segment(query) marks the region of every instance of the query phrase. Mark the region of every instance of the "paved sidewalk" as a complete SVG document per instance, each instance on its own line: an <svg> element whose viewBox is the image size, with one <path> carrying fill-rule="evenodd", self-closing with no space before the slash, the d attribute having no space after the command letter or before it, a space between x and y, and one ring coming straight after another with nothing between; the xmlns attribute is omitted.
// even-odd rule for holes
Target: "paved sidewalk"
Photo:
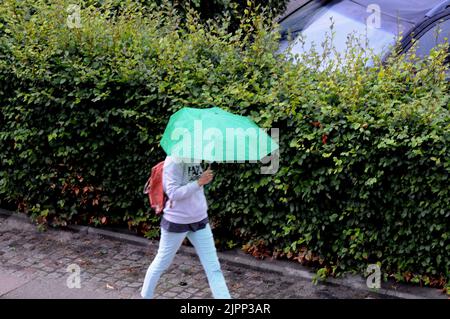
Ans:
<svg viewBox="0 0 450 319"><path fill-rule="evenodd" d="M0 298L140 298L139 292L147 269L157 250L157 241L151 241L139 238L135 244L120 240L108 238L102 235L52 229L42 232L25 220L5 216L0 213ZM284 274L277 270L284 269L283 263L272 262L270 267L263 269L257 265L258 261L250 256L233 256L220 253L221 265L233 298L257 299L318 298L382 298L382 295L363 289L354 289L334 283L314 285L305 273L300 276L292 269ZM190 298L199 299L212 298L202 267L191 247L182 247L176 256L172 265L162 277L156 291L156 298ZM73 279L73 273L67 272L70 265L80 266L80 288L69 288L67 284L68 279Z"/></svg>

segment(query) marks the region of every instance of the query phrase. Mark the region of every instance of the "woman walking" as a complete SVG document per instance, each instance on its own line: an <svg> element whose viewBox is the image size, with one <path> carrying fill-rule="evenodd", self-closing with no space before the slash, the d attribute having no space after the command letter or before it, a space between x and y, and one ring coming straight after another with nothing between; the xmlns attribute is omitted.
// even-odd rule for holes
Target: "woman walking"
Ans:
<svg viewBox="0 0 450 319"><path fill-rule="evenodd" d="M194 247L204 269L214 298L219 299L231 299L218 259L213 236L208 220L207 209L207 203L204 193L203 186L211 182L213 178L213 173L209 168L203 172L199 164L186 163L176 158L168 156L165 161L163 171L163 189L168 198L161 221L161 236L157 254L147 271L141 292L142 298L153 298L155 288L161 275L170 265L175 255L185 238L187 237Z"/></svg>

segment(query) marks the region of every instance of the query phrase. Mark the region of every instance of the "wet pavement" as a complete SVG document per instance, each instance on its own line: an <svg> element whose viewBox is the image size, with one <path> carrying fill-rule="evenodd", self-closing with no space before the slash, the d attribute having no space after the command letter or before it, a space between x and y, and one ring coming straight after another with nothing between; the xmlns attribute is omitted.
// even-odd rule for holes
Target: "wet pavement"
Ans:
<svg viewBox="0 0 450 319"><path fill-rule="evenodd" d="M139 293L147 268L156 254L158 242L152 241L145 247L101 236L76 232L51 229L41 232L33 225L0 214L0 298L141 298ZM332 284L313 284L310 280L268 271L257 270L221 259L222 269L233 299L258 299L341 298L380 298L380 295L367 291L352 289ZM203 269L197 257L181 249L177 254L171 266L163 275L156 290L155 298L173 299L206 299L212 297Z"/></svg>

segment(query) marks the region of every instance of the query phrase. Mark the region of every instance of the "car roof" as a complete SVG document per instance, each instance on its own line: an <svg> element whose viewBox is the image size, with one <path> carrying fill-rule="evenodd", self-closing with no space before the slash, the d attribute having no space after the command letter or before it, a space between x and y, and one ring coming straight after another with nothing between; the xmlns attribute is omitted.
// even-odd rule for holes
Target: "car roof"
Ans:
<svg viewBox="0 0 450 319"><path fill-rule="evenodd" d="M398 18L416 25L423 21L427 13L434 8L445 1L441 0L347 0L360 5L366 8L370 5L379 5L381 12L387 15ZM285 12L276 19L280 22L286 18L307 3L315 0L292 0L287 4ZM332 1L321 1L325 3Z"/></svg>
<svg viewBox="0 0 450 319"><path fill-rule="evenodd" d="M432 9L444 1L442 0L351 0L352 2L357 3L365 7L367 7L372 4L376 4L379 5L381 12L390 16L397 17L410 22L414 24L420 23L425 17L427 13Z"/></svg>

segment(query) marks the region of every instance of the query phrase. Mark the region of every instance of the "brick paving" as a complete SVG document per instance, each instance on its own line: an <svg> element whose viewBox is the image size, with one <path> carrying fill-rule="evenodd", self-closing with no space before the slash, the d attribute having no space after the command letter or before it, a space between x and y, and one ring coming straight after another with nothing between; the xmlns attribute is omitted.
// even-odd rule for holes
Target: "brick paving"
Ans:
<svg viewBox="0 0 450 319"><path fill-rule="evenodd" d="M78 265L80 269L80 283L83 290L98 294L103 298L140 298L139 292L147 269L157 250L157 241L151 242L147 248L117 240L104 238L98 235L89 235L81 233L50 229L41 233L34 225L23 222L13 221L0 214L0 273L9 276L56 283L65 289L69 289L66 283L71 274L68 270L69 265ZM221 261L222 269L233 298L257 299L318 298L379 298L376 294L359 290L354 290L339 286L327 284L314 285L310 280L296 278L275 273L256 270L223 261ZM156 290L155 298L207 299L212 297L205 275L197 257L179 250L172 265L162 277ZM8 292L2 296L0 288L0 297L8 297Z"/></svg>

